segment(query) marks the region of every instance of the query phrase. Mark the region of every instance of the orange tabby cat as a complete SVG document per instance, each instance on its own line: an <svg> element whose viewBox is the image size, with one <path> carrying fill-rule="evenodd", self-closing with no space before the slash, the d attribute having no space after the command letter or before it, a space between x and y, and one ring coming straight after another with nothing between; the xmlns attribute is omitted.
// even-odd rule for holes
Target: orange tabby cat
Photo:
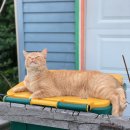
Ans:
<svg viewBox="0 0 130 130"><path fill-rule="evenodd" d="M32 94L33 95L29 98L42 98L58 96L78 96L82 98L86 98L91 97L95 98L108 99L110 100L113 106L112 115L116 116L120 116L124 110L126 106L126 100L125 93L121 85L120 84L114 77L107 74L96 71L71 71L65 70L49 71L46 66L46 60L47 50L45 49L41 52L36 52L28 53L24 51L25 61L25 65L27 70L27 74L24 80L24 86L19 88L14 89L14 92L19 92L29 90Z"/></svg>

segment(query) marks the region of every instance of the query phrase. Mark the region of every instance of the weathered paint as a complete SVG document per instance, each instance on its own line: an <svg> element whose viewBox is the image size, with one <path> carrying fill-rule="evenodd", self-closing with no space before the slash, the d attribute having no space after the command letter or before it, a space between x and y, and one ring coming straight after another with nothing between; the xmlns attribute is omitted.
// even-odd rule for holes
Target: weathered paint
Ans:
<svg viewBox="0 0 130 130"><path fill-rule="evenodd" d="M75 54L76 58L76 69L79 70L79 0L76 0L75 3L75 19L76 23L75 30L75 34L76 48L76 56Z"/></svg>
<svg viewBox="0 0 130 130"><path fill-rule="evenodd" d="M77 0L75 4L76 14L75 12L76 17L75 15L76 27L75 25L76 29L75 27L76 33L76 37L75 35L76 39L76 69L80 70L84 70L85 68L85 3L86 5L85 0Z"/></svg>
<svg viewBox="0 0 130 130"><path fill-rule="evenodd" d="M80 0L81 4L80 8L81 12L80 10L81 19L80 17L81 21L80 27L81 25L80 30L81 28L80 32L81 36L80 37L81 42L80 45L80 69L83 70L85 69L85 36L84 38L85 34L85 0Z"/></svg>

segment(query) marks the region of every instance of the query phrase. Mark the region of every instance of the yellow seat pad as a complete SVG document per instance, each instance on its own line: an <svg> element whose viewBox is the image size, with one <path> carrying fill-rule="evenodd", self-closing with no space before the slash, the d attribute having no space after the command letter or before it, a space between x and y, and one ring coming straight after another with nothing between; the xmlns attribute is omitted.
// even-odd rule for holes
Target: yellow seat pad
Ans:
<svg viewBox="0 0 130 130"><path fill-rule="evenodd" d="M123 76L119 74L109 74L111 75L116 79L118 80L121 85L123 85L124 81L123 83Z"/></svg>
<svg viewBox="0 0 130 130"><path fill-rule="evenodd" d="M15 86L9 90L8 89L7 96L8 96L16 98L28 98L32 95L31 94L30 92L21 92L15 93L13 92L13 88L21 87L25 85L23 84L25 83L21 82Z"/></svg>

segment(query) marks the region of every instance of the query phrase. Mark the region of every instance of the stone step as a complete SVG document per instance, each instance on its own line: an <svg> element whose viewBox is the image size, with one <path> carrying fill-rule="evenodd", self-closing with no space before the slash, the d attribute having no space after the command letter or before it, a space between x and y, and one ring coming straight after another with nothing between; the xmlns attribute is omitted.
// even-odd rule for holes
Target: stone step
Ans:
<svg viewBox="0 0 130 130"><path fill-rule="evenodd" d="M10 122L9 121L0 119L0 130L10 130Z"/></svg>

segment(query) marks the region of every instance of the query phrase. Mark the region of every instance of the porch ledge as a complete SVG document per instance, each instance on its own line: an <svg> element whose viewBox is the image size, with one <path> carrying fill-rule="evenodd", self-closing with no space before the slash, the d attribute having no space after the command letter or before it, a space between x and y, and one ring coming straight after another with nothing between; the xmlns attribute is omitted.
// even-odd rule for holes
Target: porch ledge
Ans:
<svg viewBox="0 0 130 130"><path fill-rule="evenodd" d="M90 130L88 129L98 130L102 129L103 130L115 129L122 130L126 130L130 129L130 118L128 117L124 118L120 118L114 117L110 115L100 115L92 113L86 112L80 112L68 110L52 108L39 106L29 105L20 104L12 103L0 102L0 118L4 119L5 120L11 121L24 123L37 125L53 127L58 128L73 130Z"/></svg>

